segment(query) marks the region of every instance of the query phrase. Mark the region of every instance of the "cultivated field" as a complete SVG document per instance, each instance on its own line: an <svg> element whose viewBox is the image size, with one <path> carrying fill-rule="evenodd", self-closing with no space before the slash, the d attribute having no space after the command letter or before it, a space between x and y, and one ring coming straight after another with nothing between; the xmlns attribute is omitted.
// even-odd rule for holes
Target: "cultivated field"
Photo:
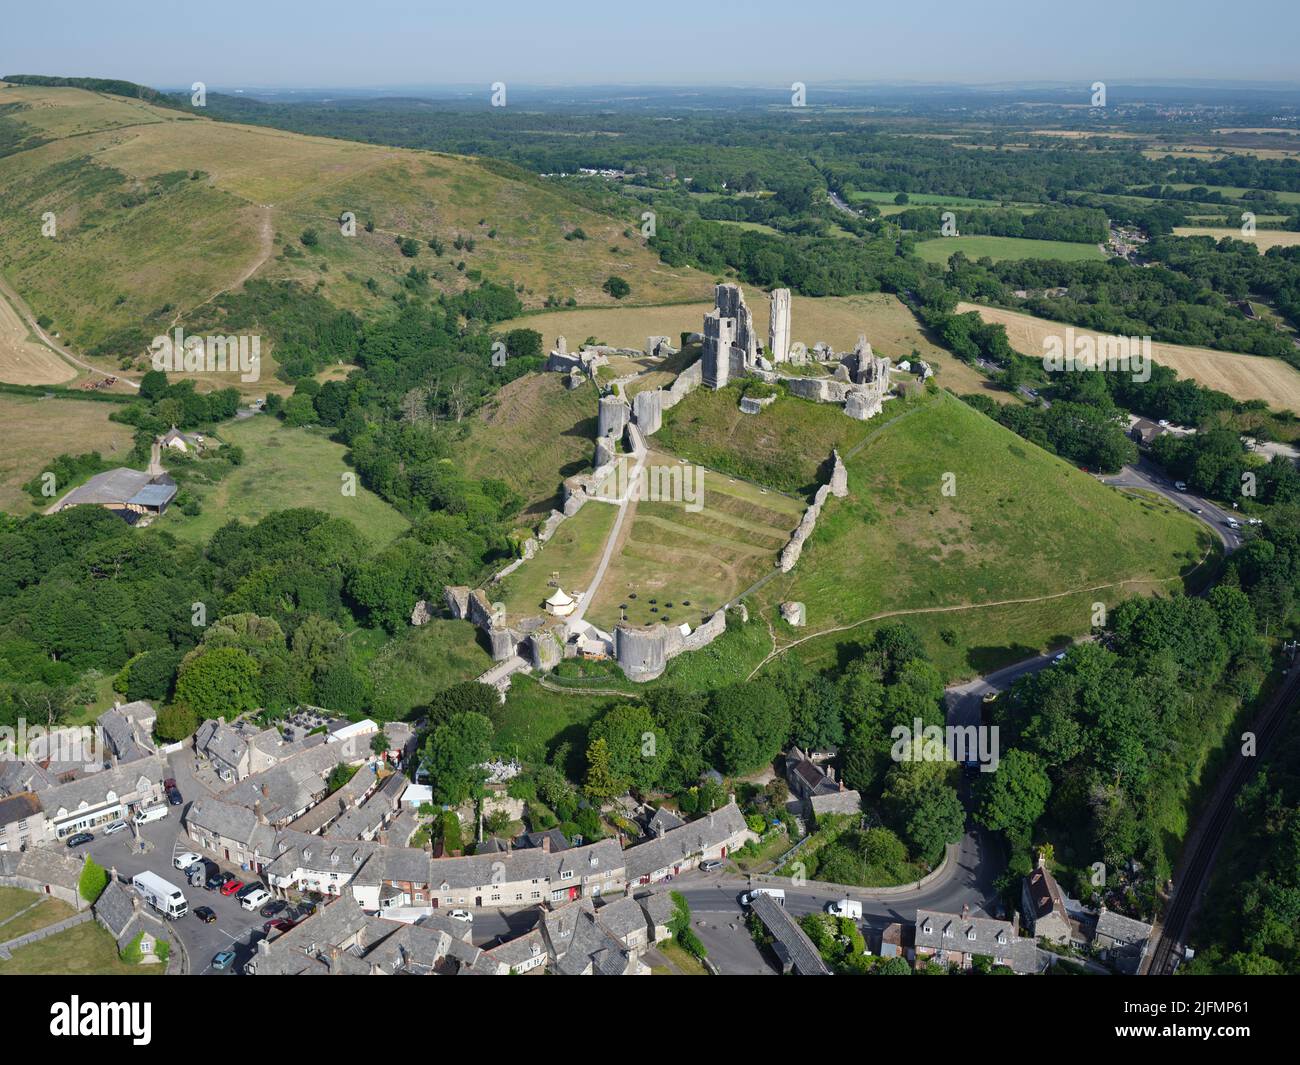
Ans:
<svg viewBox="0 0 1300 1065"><path fill-rule="evenodd" d="M1239 400L1261 399L1274 407L1300 411L1300 371L1277 359L1217 351L1212 349L1152 342L1152 358L1158 363L1167 366L1207 387L1221 391ZM1066 325L1012 311L963 303L957 307L958 312L977 311L985 321L1003 324L1007 330L1009 341L1016 350L1031 357L1043 357L1046 336L1063 336ZM1086 335L1091 331L1075 327L1075 335Z"/></svg>
<svg viewBox="0 0 1300 1065"><path fill-rule="evenodd" d="M271 416L259 416L222 426L220 440L243 448L245 461L214 486L194 489L202 503L202 513L190 518L173 505L160 524L182 540L205 541L230 519L253 523L274 511L299 507L312 507L351 521L376 547L386 545L407 529L408 521L395 509L357 481L355 495L343 494L344 475L356 476L343 460L346 449L315 430L284 427Z"/></svg>
<svg viewBox="0 0 1300 1065"><path fill-rule="evenodd" d="M1300 232L1277 230L1257 229L1253 235L1243 235L1238 227L1188 227L1184 226L1173 229L1176 236L1209 236L1217 240L1228 238L1255 244L1262 253L1275 246L1288 247L1300 246Z"/></svg>
<svg viewBox="0 0 1300 1065"><path fill-rule="evenodd" d="M586 617L596 624L607 628L620 620L620 604L627 603L627 620L638 625L660 621L693 626L771 570L806 506L801 499L766 489L705 468L692 474L699 510L689 509L683 501L641 501L631 504L610 566ZM653 450L646 461L649 467L670 468L682 465L675 455Z"/></svg>
<svg viewBox="0 0 1300 1065"><path fill-rule="evenodd" d="M1064 261L1101 260L1107 257L1096 244L981 235L938 237L917 244L915 250L920 258L930 263L944 264L954 253L961 251L971 260L989 257L995 261L1029 259L1043 259Z"/></svg>
<svg viewBox="0 0 1300 1065"><path fill-rule="evenodd" d="M16 514L25 515L40 510L20 487L40 474L51 460L63 453L79 454L98 450L107 460L116 454L124 457L132 449L133 429L129 426L110 421L108 415L119 408L114 404L84 400L32 397L0 393L0 509Z"/></svg>

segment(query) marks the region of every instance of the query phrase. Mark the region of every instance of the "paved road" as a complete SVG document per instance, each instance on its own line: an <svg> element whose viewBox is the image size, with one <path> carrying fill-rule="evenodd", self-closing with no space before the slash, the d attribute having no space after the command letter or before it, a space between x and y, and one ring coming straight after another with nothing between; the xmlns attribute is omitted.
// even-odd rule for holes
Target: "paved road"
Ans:
<svg viewBox="0 0 1300 1065"><path fill-rule="evenodd" d="M1117 475L1100 477L1102 483L1117 487L1137 488L1155 492L1205 523L1223 543L1226 553L1231 554L1244 545L1240 531L1231 530L1227 524L1232 513L1201 497L1189 492L1180 492L1174 487L1174 483L1158 466L1143 457L1136 466L1125 466Z"/></svg>

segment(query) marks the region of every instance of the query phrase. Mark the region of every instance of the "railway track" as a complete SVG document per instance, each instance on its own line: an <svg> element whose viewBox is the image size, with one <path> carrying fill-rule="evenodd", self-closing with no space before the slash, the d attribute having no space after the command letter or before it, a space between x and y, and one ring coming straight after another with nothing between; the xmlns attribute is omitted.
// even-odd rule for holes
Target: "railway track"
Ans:
<svg viewBox="0 0 1300 1065"><path fill-rule="evenodd" d="M1168 975L1174 972L1183 956L1186 937L1210 876L1218 849L1234 813L1235 797L1257 768L1286 722L1287 715L1300 697L1300 669L1293 666L1282 685L1252 723L1251 728L1256 738L1256 752L1254 758L1238 757L1221 778L1209 806L1189 838L1176 877L1174 894L1161 926L1161 932L1146 973L1150 975Z"/></svg>

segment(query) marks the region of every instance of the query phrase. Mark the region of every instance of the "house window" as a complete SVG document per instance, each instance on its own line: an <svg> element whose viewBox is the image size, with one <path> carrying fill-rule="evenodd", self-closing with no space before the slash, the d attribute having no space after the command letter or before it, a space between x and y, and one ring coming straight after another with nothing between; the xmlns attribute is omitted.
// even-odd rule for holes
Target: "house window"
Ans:
<svg viewBox="0 0 1300 1065"><path fill-rule="evenodd" d="M141 952L145 954L149 954L153 952L153 943L151 939L147 937L141 938L140 946Z"/></svg>
<svg viewBox="0 0 1300 1065"><path fill-rule="evenodd" d="M414 900L417 902L423 902L425 897L423 893L419 892L414 894Z"/></svg>
<svg viewBox="0 0 1300 1065"><path fill-rule="evenodd" d="M563 882L564 881L572 879L574 875L573 871L569 870L561 871L560 878Z"/></svg>
<svg viewBox="0 0 1300 1065"><path fill-rule="evenodd" d="M523 901L523 897L524 897L522 892L516 893L515 897L515 901Z"/></svg>
<svg viewBox="0 0 1300 1065"><path fill-rule="evenodd" d="M490 901L495 902L499 902L501 898L500 893L494 893L490 895Z"/></svg>
<svg viewBox="0 0 1300 1065"><path fill-rule="evenodd" d="M541 896L540 897L540 892L534 890L531 894L531 900L539 900Z"/></svg>
<svg viewBox="0 0 1300 1065"><path fill-rule="evenodd" d="M976 933L974 929L970 929L967 934L967 939L973 942L976 938Z"/></svg>

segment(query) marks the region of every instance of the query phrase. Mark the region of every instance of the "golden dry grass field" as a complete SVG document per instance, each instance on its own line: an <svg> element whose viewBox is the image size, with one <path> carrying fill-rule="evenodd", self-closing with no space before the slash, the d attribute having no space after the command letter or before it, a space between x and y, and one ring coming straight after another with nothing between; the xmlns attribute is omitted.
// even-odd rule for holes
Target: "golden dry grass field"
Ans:
<svg viewBox="0 0 1300 1065"><path fill-rule="evenodd" d="M17 384L57 384L73 380L77 375L77 370L33 335L30 328L4 294L0 291L0 381Z"/></svg>
<svg viewBox="0 0 1300 1065"><path fill-rule="evenodd" d="M1217 240L1225 238L1252 243L1262 252L1276 246L1289 247L1300 245L1300 232L1257 229L1254 235L1243 235L1238 227L1187 227L1174 227L1175 236L1209 236Z"/></svg>
<svg viewBox="0 0 1300 1065"><path fill-rule="evenodd" d="M1213 349L1152 342L1152 356L1155 362L1167 366L1209 388L1224 392L1238 400L1262 399L1273 407L1300 411L1300 372L1278 359L1218 351ZM984 321L1005 325L1012 348L1030 357L1041 357L1044 352L1044 337L1063 335L1067 325L1008 310L962 303L957 306L957 312L977 311ZM1099 335L1092 331L1075 327L1075 335Z"/></svg>
<svg viewBox="0 0 1300 1065"><path fill-rule="evenodd" d="M116 455L126 456L132 448L133 431L131 427L110 421L108 417L118 407L114 404L84 400L22 396L0 393L0 509L17 514L35 513L39 509L20 487L43 471L46 463L63 453L82 453L97 450L106 458Z"/></svg>
<svg viewBox="0 0 1300 1065"><path fill-rule="evenodd" d="M37 313L48 316L79 353L126 329L145 329L149 337L186 321L186 315L250 278L298 280L337 304L360 312L383 310L412 265L429 272L433 289L452 293L474 286L479 278L517 284L525 306L538 307L551 295L589 305L614 304L600 286L615 273L630 282L630 302L653 303L686 299L707 289L708 277L688 268L671 269L623 222L576 206L535 176L491 161L355 143L218 122L132 100L72 88L0 87L0 106L14 106L2 117L21 137L46 138L46 143L0 158L0 270ZM49 211L58 219L55 238L41 236L41 217ZM419 254L406 258L396 244L400 236L419 241ZM337 221L345 211L355 214L356 234L344 235ZM319 233L316 245L300 243L306 229ZM117 357L99 360L115 373ZM580 228L587 239L564 239Z"/></svg>

